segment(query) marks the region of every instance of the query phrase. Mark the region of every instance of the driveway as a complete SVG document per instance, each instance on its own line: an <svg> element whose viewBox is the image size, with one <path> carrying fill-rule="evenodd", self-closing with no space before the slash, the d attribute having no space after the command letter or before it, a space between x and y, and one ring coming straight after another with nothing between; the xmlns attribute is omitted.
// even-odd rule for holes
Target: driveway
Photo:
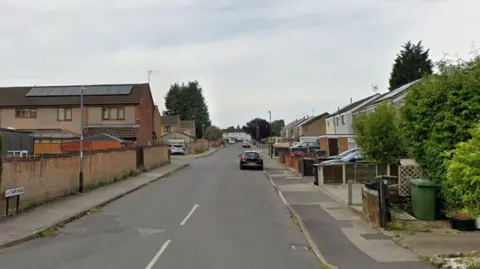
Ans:
<svg viewBox="0 0 480 269"><path fill-rule="evenodd" d="M188 160L190 167L128 195L89 215L69 224L52 235L0 251L1 268L30 269L169 269L182 268L209 269L292 269L318 269L319 261L311 252L307 251L305 238L297 226L293 223L287 210L261 171L241 171L238 167L238 153L242 151L240 144L233 146L222 149L208 157Z"/></svg>

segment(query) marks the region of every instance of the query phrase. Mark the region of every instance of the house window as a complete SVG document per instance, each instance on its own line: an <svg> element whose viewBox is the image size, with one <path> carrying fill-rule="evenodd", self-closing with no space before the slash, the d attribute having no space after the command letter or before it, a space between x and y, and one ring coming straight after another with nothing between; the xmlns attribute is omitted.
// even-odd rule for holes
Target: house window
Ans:
<svg viewBox="0 0 480 269"><path fill-rule="evenodd" d="M36 118L37 116L37 110L35 109L28 108L26 109L15 109L15 116L18 118Z"/></svg>
<svg viewBox="0 0 480 269"><path fill-rule="evenodd" d="M72 109L70 108L58 108L57 111L57 121L71 121L72 119Z"/></svg>
<svg viewBox="0 0 480 269"><path fill-rule="evenodd" d="M164 132L167 133L171 132L171 126L164 126Z"/></svg>
<svg viewBox="0 0 480 269"><path fill-rule="evenodd" d="M125 118L125 109L123 108L111 107L109 108L103 108L103 120L124 120Z"/></svg>
<svg viewBox="0 0 480 269"><path fill-rule="evenodd" d="M341 119L342 125L345 125L345 120L343 115L342 114Z"/></svg>

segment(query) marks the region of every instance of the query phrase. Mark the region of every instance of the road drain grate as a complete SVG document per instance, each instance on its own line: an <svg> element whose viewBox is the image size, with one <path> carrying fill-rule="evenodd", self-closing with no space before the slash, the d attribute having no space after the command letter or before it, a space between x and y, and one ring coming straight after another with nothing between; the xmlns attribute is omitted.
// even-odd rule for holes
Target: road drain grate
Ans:
<svg viewBox="0 0 480 269"><path fill-rule="evenodd" d="M298 251L308 251L308 247L305 245L300 245L292 244L290 245L293 250Z"/></svg>

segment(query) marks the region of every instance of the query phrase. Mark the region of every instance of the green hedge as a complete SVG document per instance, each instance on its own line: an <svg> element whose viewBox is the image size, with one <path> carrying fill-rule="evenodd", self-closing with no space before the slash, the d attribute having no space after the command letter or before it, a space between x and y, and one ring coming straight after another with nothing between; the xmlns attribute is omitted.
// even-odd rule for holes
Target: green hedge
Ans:
<svg viewBox="0 0 480 269"><path fill-rule="evenodd" d="M480 119L480 60L478 57L469 61L458 61L454 62L442 61L438 64L438 73L424 78L409 89L402 112L401 129L411 157L426 171L429 179L440 183L445 180L446 169L445 160L449 158L444 153L454 149L456 144L469 140L471 136L471 130Z"/></svg>

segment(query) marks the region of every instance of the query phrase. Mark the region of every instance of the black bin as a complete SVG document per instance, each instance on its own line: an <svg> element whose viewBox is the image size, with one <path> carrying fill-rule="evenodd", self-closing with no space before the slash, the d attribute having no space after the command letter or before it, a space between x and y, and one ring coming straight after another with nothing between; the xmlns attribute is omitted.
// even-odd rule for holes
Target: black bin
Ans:
<svg viewBox="0 0 480 269"><path fill-rule="evenodd" d="M313 170L314 159L310 158L303 158L303 166L302 173L303 171L303 176L314 176L314 168Z"/></svg>

